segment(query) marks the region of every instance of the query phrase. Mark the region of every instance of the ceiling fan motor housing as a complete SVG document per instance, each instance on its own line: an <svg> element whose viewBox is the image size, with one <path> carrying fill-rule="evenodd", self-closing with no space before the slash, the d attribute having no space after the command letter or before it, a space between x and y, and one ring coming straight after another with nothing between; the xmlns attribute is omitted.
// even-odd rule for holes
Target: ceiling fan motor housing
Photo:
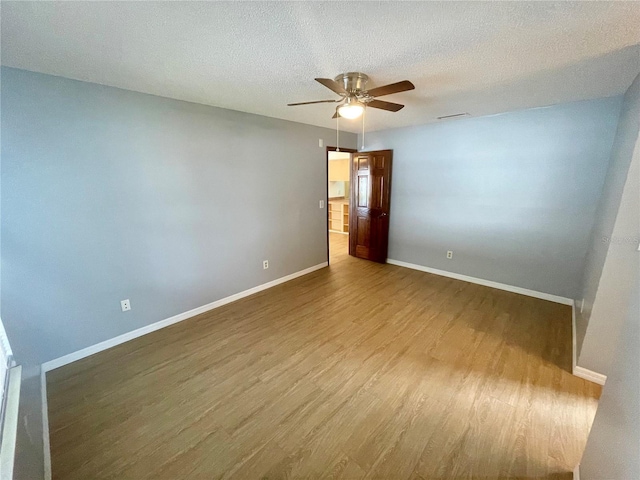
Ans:
<svg viewBox="0 0 640 480"><path fill-rule="evenodd" d="M369 78L366 74L358 72L348 72L336 76L334 80L342 86L350 94L355 94L357 95L366 92L366 85L369 79Z"/></svg>

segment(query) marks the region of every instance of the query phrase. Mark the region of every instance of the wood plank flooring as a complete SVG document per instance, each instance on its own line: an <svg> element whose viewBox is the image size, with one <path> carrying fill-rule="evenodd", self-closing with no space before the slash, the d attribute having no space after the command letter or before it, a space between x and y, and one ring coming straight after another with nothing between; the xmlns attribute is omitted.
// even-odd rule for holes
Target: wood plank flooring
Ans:
<svg viewBox="0 0 640 480"><path fill-rule="evenodd" d="M565 306L395 266L378 264L349 257L346 252L347 235L331 234L331 266L292 281L48 373L47 378L53 477L57 479L241 479L316 478L441 479L572 478L570 473L580 460L597 404L600 387L571 375L571 310Z"/></svg>

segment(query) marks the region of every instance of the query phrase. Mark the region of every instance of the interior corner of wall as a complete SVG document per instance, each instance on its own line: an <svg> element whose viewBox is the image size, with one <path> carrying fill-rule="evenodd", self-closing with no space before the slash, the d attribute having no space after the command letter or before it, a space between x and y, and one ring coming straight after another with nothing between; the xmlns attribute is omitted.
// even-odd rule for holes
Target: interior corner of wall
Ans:
<svg viewBox="0 0 640 480"><path fill-rule="evenodd" d="M38 365L26 365L22 364L22 377L23 381L28 380L35 377L40 377L41 373L41 365L37 364Z"/></svg>

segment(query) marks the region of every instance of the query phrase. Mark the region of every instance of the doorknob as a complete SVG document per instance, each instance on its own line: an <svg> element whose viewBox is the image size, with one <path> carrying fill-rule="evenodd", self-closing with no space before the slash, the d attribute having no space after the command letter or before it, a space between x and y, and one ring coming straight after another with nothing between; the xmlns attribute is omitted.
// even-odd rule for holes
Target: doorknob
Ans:
<svg viewBox="0 0 640 480"><path fill-rule="evenodd" d="M388 214L383 212L380 216L380 217L384 217L388 215Z"/></svg>

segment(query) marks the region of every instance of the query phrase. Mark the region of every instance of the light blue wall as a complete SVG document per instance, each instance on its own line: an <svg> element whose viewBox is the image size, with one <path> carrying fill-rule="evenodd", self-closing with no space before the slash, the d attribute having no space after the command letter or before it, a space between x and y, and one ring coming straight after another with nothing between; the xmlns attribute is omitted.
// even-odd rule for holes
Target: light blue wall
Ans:
<svg viewBox="0 0 640 480"><path fill-rule="evenodd" d="M320 137L326 145L335 143L335 131L8 68L2 68L2 316L19 362L30 365L44 362L326 261L326 210L319 209L318 200L326 198L326 152L317 145ZM355 147L356 135L343 133L344 146ZM131 299L132 311L122 314L119 300ZM270 269L262 270L262 259L269 259Z"/></svg>
<svg viewBox="0 0 640 480"><path fill-rule="evenodd" d="M640 376L638 372L638 360L640 356L640 302L638 273L636 269L635 283L630 285L632 294L629 303L619 305L620 309L625 312L624 322L619 331L615 361L609 374L602 394L584 453L580 463L580 479L585 480L597 480L608 479L623 480L640 478L640 416L637 409L640 404Z"/></svg>
<svg viewBox="0 0 640 480"><path fill-rule="evenodd" d="M629 286L614 280L610 283L600 283L605 261L610 251L617 255L627 249L627 259L622 261L622 267L632 265L633 258L637 256L633 242L621 242L621 238L616 238L612 241L615 223L621 207L621 200L626 182L629 186L636 185L636 192L629 197L638 196L637 179L627 180L640 128L640 74L625 93L620 118L612 151L610 164L598 207L585 266L582 291L579 298L583 299L583 307L576 317L576 332L578 348L578 365L605 374L611 362L622 317L612 324L609 306L601 310L601 318L596 321L585 352L583 347L594 308L597 296L607 301L607 297L614 298ZM629 237L640 235L630 224ZM640 213L636 212L629 215L637 217ZM623 299L622 304L626 305L627 300Z"/></svg>
<svg viewBox="0 0 640 480"><path fill-rule="evenodd" d="M453 120L436 124L368 133L366 137L366 150L394 149L389 255L393 259L570 298L575 298L579 292L584 261L597 203L605 176L621 105L621 96L514 112L494 116ZM446 260L446 250L454 250L453 260Z"/></svg>
<svg viewBox="0 0 640 480"><path fill-rule="evenodd" d="M637 409L640 404L640 375L638 367L640 355L640 254L637 249L640 239L640 74L625 94L623 108L612 154L611 163L599 207L589 257L588 267L585 271L585 302L589 315L577 317L584 336L577 365L608 375L580 466L580 477L585 480L640 478L640 416ZM602 241L605 235L610 241Z"/></svg>

